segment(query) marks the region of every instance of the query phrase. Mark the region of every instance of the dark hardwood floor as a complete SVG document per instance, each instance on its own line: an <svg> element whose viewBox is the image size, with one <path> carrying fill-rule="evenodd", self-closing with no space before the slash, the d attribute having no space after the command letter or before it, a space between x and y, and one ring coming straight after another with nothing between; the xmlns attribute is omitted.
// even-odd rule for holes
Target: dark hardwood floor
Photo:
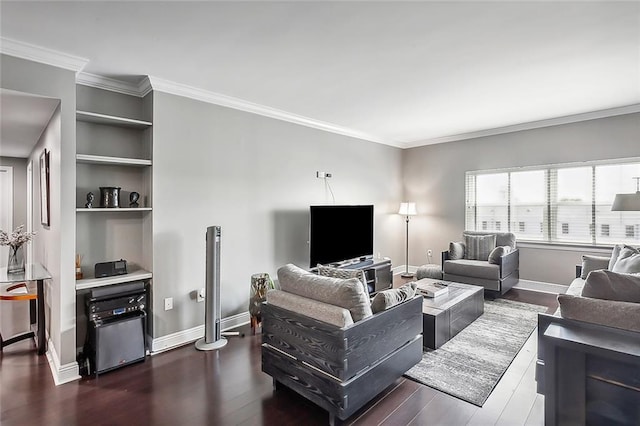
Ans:
<svg viewBox="0 0 640 426"><path fill-rule="evenodd" d="M36 356L32 342L27 341L7 347L0 357L0 422L1 426L24 425L315 425L328 424L328 413L285 388L273 391L271 377L261 372L260 335L252 336L247 325L244 338L232 337L225 348L217 352L200 352L191 344L147 358L145 362L125 367L95 378L89 378L55 387L45 356ZM355 425L385 425L542 424L542 397L535 394L535 385L531 384L532 367L535 363L535 343L533 333L482 409L402 377L346 422ZM513 289L506 298L547 306L551 312L557 308L555 295Z"/></svg>

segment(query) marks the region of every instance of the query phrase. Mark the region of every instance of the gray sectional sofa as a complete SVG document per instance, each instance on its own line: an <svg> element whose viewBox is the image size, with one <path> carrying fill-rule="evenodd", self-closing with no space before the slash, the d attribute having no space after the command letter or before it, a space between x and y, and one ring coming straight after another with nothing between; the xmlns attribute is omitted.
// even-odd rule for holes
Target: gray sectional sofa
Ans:
<svg viewBox="0 0 640 426"><path fill-rule="evenodd" d="M554 314L538 314L538 352L536 368L537 392L545 395L545 424L640 424L640 251L629 246L623 261L626 265L617 264L622 246L616 246L611 257L583 256L582 264L576 267L576 276L565 293L558 296L559 308Z"/></svg>

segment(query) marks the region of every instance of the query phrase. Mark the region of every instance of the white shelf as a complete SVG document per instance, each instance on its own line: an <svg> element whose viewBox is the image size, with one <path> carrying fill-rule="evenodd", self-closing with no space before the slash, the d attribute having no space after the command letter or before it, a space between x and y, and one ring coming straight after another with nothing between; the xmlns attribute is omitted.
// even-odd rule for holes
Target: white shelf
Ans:
<svg viewBox="0 0 640 426"><path fill-rule="evenodd" d="M152 211L152 207L147 207L129 208L131 207L113 208L96 207L92 208L76 208L76 212L90 212L94 213L117 212L135 212L148 211Z"/></svg>
<svg viewBox="0 0 640 426"><path fill-rule="evenodd" d="M93 164L114 165L118 165L140 167L152 166L152 161L145 159L130 158L118 157L102 156L86 154L76 154L76 160L78 163Z"/></svg>
<svg viewBox="0 0 640 426"><path fill-rule="evenodd" d="M127 127L143 129L153 126L151 122L140 120L121 117L84 111L76 111L76 117L78 121L89 122L91 123L113 125L123 127Z"/></svg>
<svg viewBox="0 0 640 426"><path fill-rule="evenodd" d="M152 273L142 269L133 271L125 275L101 278L88 277L80 280L76 280L76 290L88 289L105 286L135 281L150 279L152 278Z"/></svg>

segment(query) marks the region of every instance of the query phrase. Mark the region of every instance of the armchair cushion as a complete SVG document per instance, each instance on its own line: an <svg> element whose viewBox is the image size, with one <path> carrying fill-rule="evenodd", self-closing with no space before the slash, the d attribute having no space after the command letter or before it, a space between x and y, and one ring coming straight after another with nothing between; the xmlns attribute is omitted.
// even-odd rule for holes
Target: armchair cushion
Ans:
<svg viewBox="0 0 640 426"><path fill-rule="evenodd" d="M417 282L412 282L395 289L391 289L378 292L374 297L371 304L372 311L374 314L390 308L414 297L416 292Z"/></svg>
<svg viewBox="0 0 640 426"><path fill-rule="evenodd" d="M447 261L444 266L444 272L447 274L470 277L480 278L490 280L500 280L500 269L499 265L491 264L486 261L463 259L452 261Z"/></svg>
<svg viewBox="0 0 640 426"><path fill-rule="evenodd" d="M267 292L267 303L294 312L306 315L323 322L334 325L340 328L346 327L354 323L350 313L347 309L337 306L321 302L284 291L276 290L271 290Z"/></svg>
<svg viewBox="0 0 640 426"><path fill-rule="evenodd" d="M610 258L601 256L583 255L582 258L582 272L579 278L586 279L588 275L591 271L598 270L608 269Z"/></svg>
<svg viewBox="0 0 640 426"><path fill-rule="evenodd" d="M357 322L372 315L369 299L360 280L353 278L347 280L316 275L289 263L277 270L280 288L284 291L333 305L339 306L348 309L354 322Z"/></svg>
<svg viewBox="0 0 640 426"><path fill-rule="evenodd" d="M582 296L592 298L640 303L640 276L616 273L611 271L603 270L599 271L592 271L588 276L582 291Z"/></svg>
<svg viewBox="0 0 640 426"><path fill-rule="evenodd" d="M465 244L464 242L450 242L449 246L448 257L449 260L456 260L465 258L466 251Z"/></svg>
<svg viewBox="0 0 640 426"><path fill-rule="evenodd" d="M464 234L466 253L466 259L487 261L490 253L496 246L496 234L488 235L474 235Z"/></svg>
<svg viewBox="0 0 640 426"><path fill-rule="evenodd" d="M492 250L488 258L488 262L492 264L500 264L501 258L502 257L507 254L511 252L511 250L512 250L510 246L498 246Z"/></svg>

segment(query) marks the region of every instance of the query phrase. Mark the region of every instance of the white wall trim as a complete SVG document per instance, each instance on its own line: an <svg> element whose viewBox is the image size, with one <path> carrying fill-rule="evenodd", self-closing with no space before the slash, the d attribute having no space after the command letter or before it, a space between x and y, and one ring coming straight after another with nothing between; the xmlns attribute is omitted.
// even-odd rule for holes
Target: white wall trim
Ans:
<svg viewBox="0 0 640 426"><path fill-rule="evenodd" d="M403 147L401 142L393 141L374 135L334 124L299 115L241 99L225 95L162 79L157 77L149 76L149 79L154 90L162 92L185 97L205 102L272 118L332 133L397 147Z"/></svg>
<svg viewBox="0 0 640 426"><path fill-rule="evenodd" d="M631 105L595 111L542 120L495 128L448 136L431 139L421 140L406 143L400 146L404 148L409 148L442 143L496 135L559 125L610 117L635 113L640 112L640 104L633 104Z"/></svg>
<svg viewBox="0 0 640 426"><path fill-rule="evenodd" d="M152 355L190 343L204 336L205 332L204 324L188 329L184 330L154 339L152 340L151 351ZM250 315L248 311L228 317L222 319L220 325L223 331L237 327L246 324L250 322Z"/></svg>
<svg viewBox="0 0 640 426"><path fill-rule="evenodd" d="M400 265L393 268L392 269L392 274L395 275L400 275L405 272L405 265ZM411 273L415 274L417 271L418 267L409 265L408 270Z"/></svg>
<svg viewBox="0 0 640 426"><path fill-rule="evenodd" d="M81 71L90 60L83 58L20 41L0 37L0 53L61 68L71 70L77 72Z"/></svg>
<svg viewBox="0 0 640 426"><path fill-rule="evenodd" d="M142 97L141 90L141 83L135 84L99 75L83 72L79 72L76 77L76 83L82 85L115 92L133 96ZM147 80L145 76L143 82Z"/></svg>
<svg viewBox="0 0 640 426"><path fill-rule="evenodd" d="M81 377L79 373L79 366L77 362L68 363L64 365L60 365L60 360L52 341L48 338L47 343L48 348L46 355L53 378L54 382L56 386L80 379Z"/></svg>

